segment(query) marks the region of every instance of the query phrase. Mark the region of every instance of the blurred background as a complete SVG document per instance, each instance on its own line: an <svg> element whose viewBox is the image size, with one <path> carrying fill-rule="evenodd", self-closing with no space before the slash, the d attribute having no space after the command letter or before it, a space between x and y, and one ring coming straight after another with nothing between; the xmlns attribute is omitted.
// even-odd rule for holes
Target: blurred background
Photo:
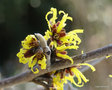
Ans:
<svg viewBox="0 0 112 90"><path fill-rule="evenodd" d="M46 13L50 10L51 7L55 7L59 10L63 10L71 16L73 17L73 22L69 21L67 21L67 26L65 27L67 31L68 31L76 29L84 29L84 34L80 34L81 40L82 38L82 42L80 45L80 49L71 54L74 55L81 53L81 49L85 52L95 49L99 48L112 43L112 0L0 0L0 51L0 70L2 78L5 78L19 73L22 71L23 65L18 62L19 61L17 57L16 56L17 53L21 47L21 41L29 34L40 33L44 35L44 33L48 28L45 18ZM90 80L85 86L81 88L76 88L76 87L72 90L111 90L112 86L112 79L107 76L112 73L112 69L111 71L112 65L112 58L109 58L95 65L96 70L95 72L91 72L91 70L84 71L84 75ZM18 85L18 90L30 90L32 86L28 89L29 88L22 85L20 86L25 88L20 89ZM14 90L13 86L10 90ZM29 86L28 84L25 85ZM30 84L33 85L35 84ZM16 89L17 90L17 86Z"/></svg>

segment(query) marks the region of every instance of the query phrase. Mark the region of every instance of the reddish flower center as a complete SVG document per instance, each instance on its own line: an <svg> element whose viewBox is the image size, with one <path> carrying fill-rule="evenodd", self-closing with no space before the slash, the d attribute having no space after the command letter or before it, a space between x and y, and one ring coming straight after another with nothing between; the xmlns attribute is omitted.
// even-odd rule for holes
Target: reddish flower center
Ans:
<svg viewBox="0 0 112 90"><path fill-rule="evenodd" d="M60 22L58 22L52 26L51 29L53 35L51 36L51 40L55 40L59 45L62 44L62 41L60 41L60 38L65 36L66 34L66 33L65 29L62 29L58 34L57 31L57 27L59 26Z"/></svg>

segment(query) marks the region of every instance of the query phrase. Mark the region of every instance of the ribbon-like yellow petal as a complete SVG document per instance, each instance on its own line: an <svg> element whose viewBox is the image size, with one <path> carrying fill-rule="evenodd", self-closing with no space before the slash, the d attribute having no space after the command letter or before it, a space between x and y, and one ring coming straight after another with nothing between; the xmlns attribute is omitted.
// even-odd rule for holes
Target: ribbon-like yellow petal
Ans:
<svg viewBox="0 0 112 90"><path fill-rule="evenodd" d="M92 65L91 65L87 63L81 63L78 65L82 65L89 66L94 73L95 69Z"/></svg>
<svg viewBox="0 0 112 90"><path fill-rule="evenodd" d="M46 69L46 59L44 55L43 59L38 61L38 65L39 63L41 65L41 69Z"/></svg>
<svg viewBox="0 0 112 90"><path fill-rule="evenodd" d="M73 60L70 56L61 54L60 53L56 53L57 56L63 58L63 59L67 59L71 61L71 64L73 64Z"/></svg>
<svg viewBox="0 0 112 90"><path fill-rule="evenodd" d="M58 33L63 29L61 28L65 27L66 24L65 23L67 19L72 21L73 20L72 17L69 17L68 14L67 14L63 11L59 11L59 14L63 13L64 14L62 18L58 27L57 28L57 33Z"/></svg>
<svg viewBox="0 0 112 90"><path fill-rule="evenodd" d="M46 14L45 18L48 24L49 29L51 32L51 27L54 23L55 25L55 21L57 18L57 9L55 8L51 8L51 11L50 11ZM52 14L53 15L51 19L49 21L48 19L48 15L49 15Z"/></svg>

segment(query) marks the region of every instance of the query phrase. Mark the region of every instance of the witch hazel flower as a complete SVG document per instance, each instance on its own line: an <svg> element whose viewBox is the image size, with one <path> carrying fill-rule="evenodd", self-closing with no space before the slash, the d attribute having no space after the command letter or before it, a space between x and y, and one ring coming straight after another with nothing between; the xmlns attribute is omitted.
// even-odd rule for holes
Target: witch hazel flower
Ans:
<svg viewBox="0 0 112 90"><path fill-rule="evenodd" d="M68 14L61 10L60 12L59 10L59 15L62 14L63 14L63 16L61 20L62 21L57 21L56 23L57 17L57 9L55 8L51 8L51 9L46 15L46 17L45 17L48 24L49 30L46 31L45 34L44 38L47 40L51 41L50 42L49 46L52 48L50 49L55 48L57 52L56 55L58 57L64 57L62 58L70 60L73 65L73 61L72 58L68 56L66 51L64 50L70 49L74 49L76 50L80 47L78 46L81 42L81 40L78 36L77 33L83 33L83 30L82 29L78 29L70 31L71 32L66 33L66 30L64 28L66 25L66 20L71 20L71 21L73 20L72 17L68 16ZM51 13L52 16L53 17L48 20L48 17Z"/></svg>
<svg viewBox="0 0 112 90"><path fill-rule="evenodd" d="M58 12L57 14L57 9L55 8L51 8L49 12L47 13L45 17L48 24L49 31L48 29L45 33L44 39L45 38L48 42L48 44L50 48L53 52L55 52L56 59L61 58L61 59L70 60L72 65L74 63L72 58L68 55L66 54L69 53L65 50L70 49L72 49L77 50L79 47L80 42L81 44L81 39L79 38L77 34L79 33L83 33L83 31L84 30L80 29L73 30L67 33L64 27L66 26L66 21L69 20L73 21L72 17L68 16L68 14L61 10L59 11L59 15L62 14L63 14L62 19L59 21L57 21L58 17L57 16ZM63 90L64 84L65 84L69 81L78 87L82 87L83 85L89 81L78 69L80 66L80 69L82 65L90 66L89 67L93 70L91 71L95 71L95 68L91 65L87 63L82 63L80 64L79 64L73 67L63 69L55 71L54 71L50 73L53 79L53 87L50 89L53 90L55 88L57 90ZM49 15L51 15L53 16L49 19L48 20ZM77 83L74 79L75 76L77 79Z"/></svg>
<svg viewBox="0 0 112 90"><path fill-rule="evenodd" d="M25 64L29 63L28 64L28 67L31 68L32 72L36 74L37 72L38 74L39 70L38 68L35 68L35 70L33 69L35 65L37 65L42 69L46 69L46 57L43 51L43 47L42 49L40 46L39 40L34 36L36 35L29 35L21 42L22 44L22 49L21 47L20 52L17 53L17 57L19 58L19 62Z"/></svg>
<svg viewBox="0 0 112 90"><path fill-rule="evenodd" d="M22 44L22 49L21 47L20 52L17 53L17 57L19 57L19 62L24 64L28 64L28 66L34 74L39 73L39 68L44 69L46 69L48 63L46 63L48 59L51 60L50 62L52 62L52 57L52 55L55 60L53 63L55 63L55 61L63 59L64 60L70 60L71 64L75 63L74 62L74 61L68 54L67 50L72 49L77 50L79 47L80 42L81 44L81 39L79 38L78 33L83 33L83 30L81 29L76 29L69 32L66 32L65 28L64 28L66 25L66 21L68 20L73 21L72 17L68 16L68 14L61 10L58 12L56 8L51 8L49 12L46 14L45 18L48 24L48 29L45 33L44 38L46 40L48 49L45 50L50 51L51 51L51 53L50 55L47 51L45 54L44 49L46 48L41 47L42 45L38 39L35 35L29 35L21 42ZM95 71L95 68L91 65L87 63L80 63L74 66L59 70L56 70L48 73L52 79L52 88L51 86L50 90L63 90L64 84L65 84L69 81L78 87L82 87L83 85L89 81L78 69L82 67L80 66L86 65L84 66L88 66L93 70L91 71ZM59 22L58 20L57 13L62 14L63 14L62 18ZM74 77L78 78L77 79L77 81L74 80ZM52 16L49 20L49 15L53 15ZM39 66L37 67L34 69L35 66ZM49 58L46 57L49 56ZM46 55L47 54L49 55ZM51 65L52 63L50 64Z"/></svg>

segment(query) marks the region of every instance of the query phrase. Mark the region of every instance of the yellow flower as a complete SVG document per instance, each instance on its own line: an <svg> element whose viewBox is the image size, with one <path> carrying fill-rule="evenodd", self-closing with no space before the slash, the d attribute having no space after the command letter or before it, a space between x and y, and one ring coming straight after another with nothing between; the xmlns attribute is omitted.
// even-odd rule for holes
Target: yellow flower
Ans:
<svg viewBox="0 0 112 90"><path fill-rule="evenodd" d="M72 83L78 87L80 87L84 86L84 83L86 83L90 80L86 79L86 77L77 69L79 66L83 65L89 66L92 70L93 71L95 71L95 68L91 65L87 63L83 63L81 64L76 65L78 66L78 67L73 67L65 69L66 70L62 73L60 70L57 74L56 72L56 76L54 73L53 80L53 86L57 88L57 90L63 90L64 83L65 84L66 84L68 80ZM75 76L77 79L77 83L74 79ZM64 75L64 76L61 75L65 74Z"/></svg>
<svg viewBox="0 0 112 90"><path fill-rule="evenodd" d="M56 48L58 46L64 45L68 48L65 48L67 49L71 48L69 49L75 49L73 48L77 49L79 47L75 44L80 44L81 42L80 38L78 37L77 33L83 33L83 30L81 29L77 29L72 31L68 33L67 34L64 28L66 25L66 23L65 23L67 19L72 21L72 17L68 16L68 14L61 10L60 12L59 10L59 14L63 14L63 16L61 20L61 21L56 22L57 16L57 9L55 8L51 8L51 9L46 15L46 17L45 17L48 24L49 30L48 29L46 33L45 31L45 36L44 36L46 40L50 39L51 41L50 45L55 47ZM51 19L49 21L48 19L48 15L49 15L51 14L53 15ZM64 44L68 44L68 46L67 46Z"/></svg>
<svg viewBox="0 0 112 90"><path fill-rule="evenodd" d="M57 9L55 8L51 8L51 9L46 15L46 17L45 17L48 24L49 30L46 31L45 34L44 38L47 40L50 40L50 44L49 45L52 50L52 48L56 49L56 56L61 58L70 60L73 65L73 61L71 57L66 54L68 53L62 53L66 51L64 50L70 49L74 49L76 50L80 47L78 46L81 42L81 40L78 36L77 33L83 33L83 30L82 29L78 29L71 31L67 33L66 34L66 30L64 28L66 25L66 23L65 23L67 19L72 21L72 17L68 16L68 14L61 10L60 12L59 10L59 14L63 14L63 16L61 20L61 21L56 22L57 16ZM53 15L51 19L49 21L48 16L49 15L51 14Z"/></svg>
<svg viewBox="0 0 112 90"><path fill-rule="evenodd" d="M49 42L47 42L52 52L51 56L51 58L53 54L55 58L53 59L58 60L56 59L61 58L65 60L70 60L72 65L73 63L73 59L68 55L66 54L69 53L65 50L70 49L74 49L76 50L80 47L78 46L81 42L81 39L79 38L77 34L79 33L83 33L83 31L82 29L78 29L70 31L71 32L66 33L66 30L64 28L66 25L66 20L71 20L72 22L72 17L68 16L68 14L61 10L60 12L59 10L59 15L62 14L63 14L61 21L56 21L57 19L57 9L55 8L51 8L51 9L46 15L46 17L45 17L48 24L49 30L46 30L44 38ZM32 72L36 74L37 72L38 74L39 70L38 68L32 69L37 65L42 69L46 69L46 57L44 51L43 53L43 48L41 47L39 42L35 36L33 35L28 35L22 42L22 47L18 53L17 55L19 58L19 62L24 64L28 63L29 68L31 68ZM78 87L82 87L83 85L89 81L89 80L77 69L83 65L89 66L94 72L95 70L95 69L92 65L85 63L81 63L75 66L59 70L50 72L49 74L53 79L53 88L57 89L58 90L63 90L64 84L66 84L68 80L72 83ZM48 15L49 15L52 14L52 18L50 19L48 19ZM74 77L78 78L77 79L77 81L74 80ZM52 89L51 87L50 90Z"/></svg>
<svg viewBox="0 0 112 90"><path fill-rule="evenodd" d="M57 18L57 9L55 8L51 8L51 9L46 15L46 17L45 17L48 24L49 30L48 29L46 33L45 31L45 35L44 37L49 43L49 47L50 45L51 50L55 52L57 58L61 58L63 59L70 60L73 65L73 60L68 54L67 56L67 51L65 50L70 49L74 49L76 50L80 47L78 46L81 42L81 39L79 38L77 34L79 33L83 33L83 30L82 29L78 29L70 31L71 32L66 33L66 30L64 28L66 25L66 23L65 23L67 19L72 21L72 17L68 16L68 14L61 10L60 12L59 10L59 15L62 14L63 14L63 16L61 20L56 22ZM68 68L52 72L51 71L51 75L53 79L53 87L54 87L58 90L63 90L63 87L66 82L67 84L67 80L68 80L72 83L76 85L78 87L82 87L84 85L84 81L85 83L89 81L77 68L78 67L71 67L69 68ZM95 69L92 65L85 63L80 63L82 64L78 64L78 66L84 65L89 66L94 72L95 70ZM75 76L77 78L78 82L73 81ZM52 18L48 19L48 15L49 15L52 14Z"/></svg>
<svg viewBox="0 0 112 90"><path fill-rule="evenodd" d="M19 62L24 64L28 63L29 68L31 68L32 72L36 74L37 73L39 72L38 68L35 68L35 70L33 70L34 66L37 65L41 67L41 69L46 69L46 59L41 47L39 46L39 42L34 35L29 35L25 38L26 39L22 41L22 49L21 47L20 52L17 53L17 55L19 58Z"/></svg>

